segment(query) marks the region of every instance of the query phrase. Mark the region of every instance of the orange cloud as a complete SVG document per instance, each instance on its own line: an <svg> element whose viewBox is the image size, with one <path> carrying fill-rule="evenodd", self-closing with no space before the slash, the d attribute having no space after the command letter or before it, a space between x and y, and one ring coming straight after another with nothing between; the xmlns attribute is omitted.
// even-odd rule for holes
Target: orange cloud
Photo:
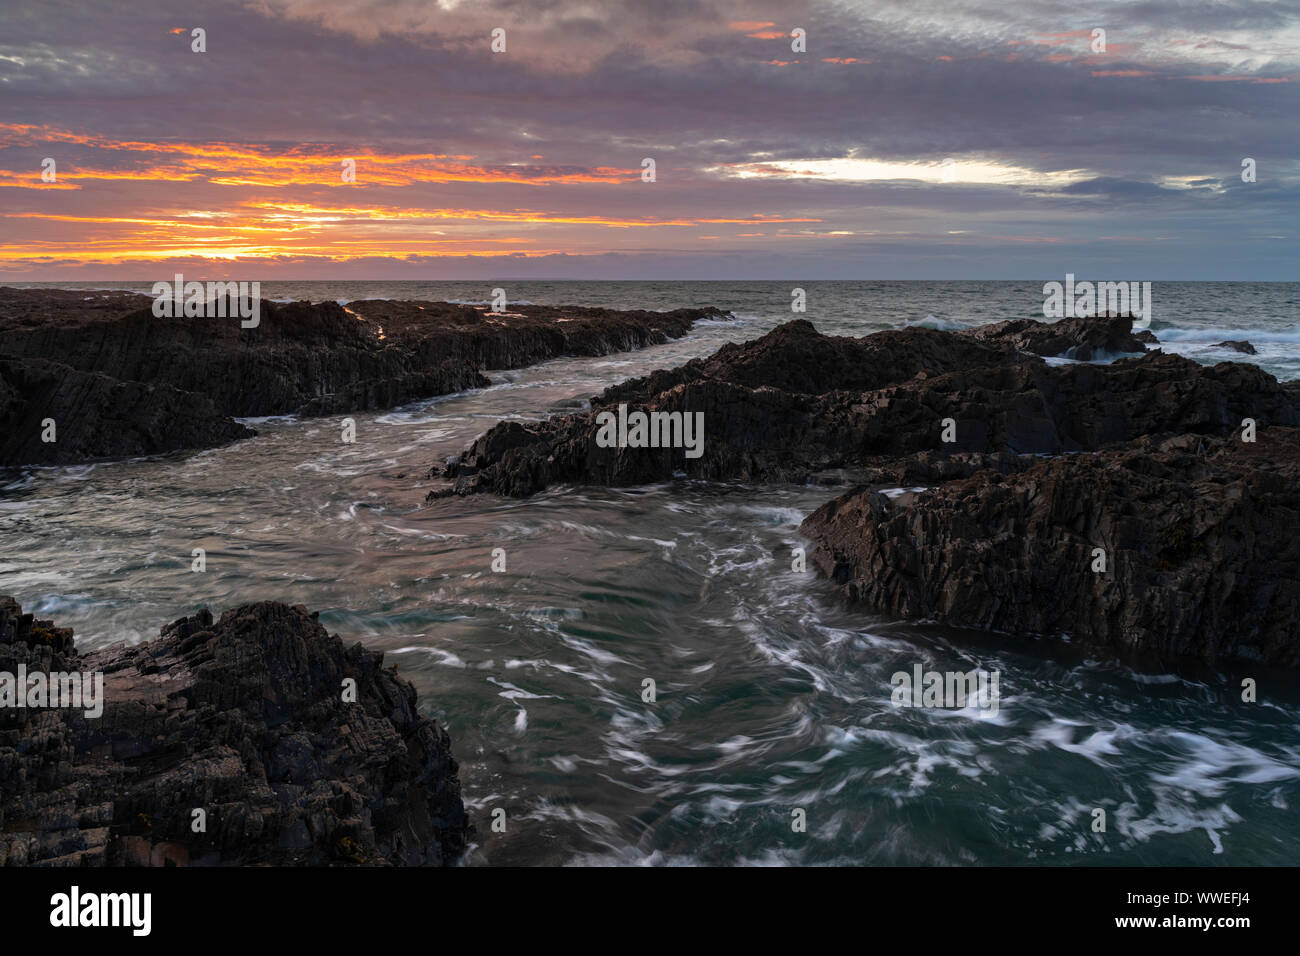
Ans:
<svg viewBox="0 0 1300 956"><path fill-rule="evenodd" d="M694 228L704 225L744 227L820 223L822 219L758 214L736 217L618 217L526 209L427 208L368 204L326 205L312 202L251 199L231 207L145 216L85 215L39 211L0 213L0 218L48 223L53 230L27 231L23 241L0 245L0 260L12 262L40 260L106 263L144 262L193 257L211 260L270 259L279 256L326 257L339 260L372 257L547 254L562 251L581 255L584 243L596 252L608 245L581 232L583 227L623 229ZM503 222L534 233L540 226L551 239L545 251L533 236L501 236ZM571 238L564 248L553 248L557 229ZM70 226L65 236L57 227Z"/></svg>
<svg viewBox="0 0 1300 956"><path fill-rule="evenodd" d="M0 188L47 189L75 190L81 187L65 181L68 177L60 175L57 181L52 183L46 183L41 180L39 172L24 175L0 170Z"/></svg>
<svg viewBox="0 0 1300 956"><path fill-rule="evenodd" d="M83 169L68 173L66 179L99 179L187 181L201 179L219 185L272 187L294 185L343 186L342 160L355 160L357 183L374 186L401 186L419 183L471 182L543 185L562 183L614 183L640 181L640 170L609 167L569 167L523 164L475 164L462 157L433 153L385 153L334 145L297 146L279 150L269 146L222 143L183 143L120 141L46 127L0 123L0 145L31 145L63 142L119 154L155 153L161 159L129 170Z"/></svg>
<svg viewBox="0 0 1300 956"><path fill-rule="evenodd" d="M0 146L37 146L58 156L60 143L71 156L60 162L58 184L41 184L38 170L0 170L0 186L16 187L0 221L12 220L13 233L0 241L0 260L18 270L32 264L118 264L197 259L214 263L421 257L578 255L608 252L607 230L630 230L665 236L658 244L679 243L690 235L680 231L713 224L722 238L755 237L757 230L823 223L818 217L764 214L676 215L628 215L566 207L567 186L592 184L640 187L640 169L545 164L538 153L519 163L490 162L473 156L311 144L280 148L267 144L127 140L47 126L0 124ZM514 205L496 208L465 204L430 205L429 189L404 189L432 183L482 183L553 187L560 200L550 207ZM48 205L28 189L78 190L92 205ZM341 159L355 160L357 184L343 183ZM175 188L152 190L149 183L176 183ZM412 203L394 197L413 194L422 198Z"/></svg>
<svg viewBox="0 0 1300 956"><path fill-rule="evenodd" d="M781 217L760 215L737 218L687 218L667 219L652 217L622 219L600 216L576 216L527 210L418 209L387 207L323 207L305 203L255 201L243 204L245 208L269 210L267 218L301 221L342 221L352 219L398 220L403 219L446 219L595 225L619 228L675 226L694 226L702 224L730 224L747 225L791 223L816 223L824 220L805 217Z"/></svg>

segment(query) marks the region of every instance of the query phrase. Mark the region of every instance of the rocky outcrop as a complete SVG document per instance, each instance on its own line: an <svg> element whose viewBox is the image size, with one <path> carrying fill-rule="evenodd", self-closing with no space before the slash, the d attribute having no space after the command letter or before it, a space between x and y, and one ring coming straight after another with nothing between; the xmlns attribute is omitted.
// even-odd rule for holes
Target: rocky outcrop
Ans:
<svg viewBox="0 0 1300 956"><path fill-rule="evenodd" d="M12 598L0 597L0 679L22 672L103 674L102 714L88 716L85 706L37 709L0 706L0 864L58 866L311 864L437 865L454 863L465 848L469 828L447 733L417 711L415 689L382 666L382 656L329 635L305 608L273 603L250 604L227 611L217 620L206 610L165 627L157 640L79 655L71 631L24 613Z"/></svg>
<svg viewBox="0 0 1300 956"><path fill-rule="evenodd" d="M1046 357L1061 357L1087 361L1129 353L1142 353L1148 351L1144 343L1156 341L1153 335L1149 338L1132 332L1133 316L1106 315L1094 317L1073 317L1050 323L1027 319L1007 321L966 330L962 334L982 342L1007 344L1017 349Z"/></svg>
<svg viewBox="0 0 1300 956"><path fill-rule="evenodd" d="M66 465L102 458L143 456L178 450L212 447L256 435L255 431L219 412L208 397L173 387L118 380L102 373L79 371L63 364L40 359L16 359L0 356L0 464Z"/></svg>
<svg viewBox="0 0 1300 956"><path fill-rule="evenodd" d="M1051 365L999 340L923 329L885 332L857 339L822 336L807 322L796 320L753 342L726 346L712 357L613 387L592 401L592 411L534 423L504 422L491 429L462 454L431 473L452 483L430 495L493 493L524 497L554 483L627 485L666 480L677 474L708 480L803 481L823 470L878 465L880 458L933 454L1055 454L1096 449L1144 436L1189 432L1223 436L1250 417L1262 425L1300 425L1300 396L1257 367L1231 363L1208 367L1180 357L1155 352L1106 364ZM600 447L597 414L620 405L649 412L703 414L703 455L688 459L683 448ZM1095 341L1086 324L1074 324L1073 339ZM952 441L943 440L948 420ZM1112 320L1094 320L1109 330Z"/></svg>
<svg viewBox="0 0 1300 956"><path fill-rule="evenodd" d="M678 472L705 479L802 480L811 472L843 465L862 438L860 425L851 421L858 396L940 367L971 371L982 366L1026 361L1006 346L986 346L929 329L884 332L862 338L823 336L806 320L788 322L755 341L724 346L712 356L617 385L592 400L592 411L536 423L503 422L431 476L452 479L453 486L431 492L430 497L487 492L522 497L558 482L627 485L665 480ZM626 404L645 411L703 413L706 432L703 457L688 460L682 448L600 448L596 442L596 413Z"/></svg>
<svg viewBox="0 0 1300 956"><path fill-rule="evenodd" d="M988 469L896 502L865 488L830 501L804 521L802 531L817 544L811 559L853 601L882 613L1019 636L1067 634L1087 643L1162 660L1191 656L1210 663L1234 658L1292 668L1300 666L1300 644L1294 636L1300 614L1300 432L1280 427L1259 430L1255 441L1186 435L1158 441L1148 438L1095 454L1024 460L1003 472Z"/></svg>
<svg viewBox="0 0 1300 956"><path fill-rule="evenodd" d="M607 406L621 402L644 402L679 385L702 382L722 382L750 389L768 388L795 394L821 395L838 390L870 390L905 381L919 374L969 370L992 365L1022 361L1012 346L995 340L989 343L952 333L921 328L885 331L858 338L822 335L807 320L796 320L783 324L755 341L726 345L707 358L694 360L674 370L661 371L614 386L592 404Z"/></svg>
<svg viewBox="0 0 1300 956"><path fill-rule="evenodd" d="M1249 341L1243 340L1228 340L1216 344L1216 348L1225 348L1243 354L1253 355L1257 354L1257 350Z"/></svg>
<svg viewBox="0 0 1300 956"><path fill-rule="evenodd" d="M257 327L243 328L238 318L159 318L153 315L151 297L126 293L84 295L81 291L0 289L0 355L25 361L42 360L134 387L183 391L187 411L171 419L136 415L137 404L115 404L135 391L109 391L103 414L123 419L127 433L121 445L87 442L92 450L78 459L71 443L61 450L31 449L25 442L13 450L36 458L0 456L0 465L57 462L136 454L142 445L160 449L209 446L247 435L231 422L215 423L212 415L246 417L296 413L316 415L380 409L489 384L482 370L517 368L562 355L595 355L644 347L684 335L698 319L726 315L715 308L683 309L664 313L568 307L518 306L500 316L481 308L434 302L278 303L260 300ZM24 383L38 372L10 372L10 389L38 419L44 419L43 392L24 393ZM75 391L88 378L61 372ZM197 415L184 436L175 431L187 417Z"/></svg>

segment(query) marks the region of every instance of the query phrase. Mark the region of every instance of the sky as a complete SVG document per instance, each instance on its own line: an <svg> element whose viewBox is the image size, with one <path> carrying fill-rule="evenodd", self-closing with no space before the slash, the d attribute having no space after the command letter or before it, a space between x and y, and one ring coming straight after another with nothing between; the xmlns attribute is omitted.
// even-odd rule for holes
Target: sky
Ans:
<svg viewBox="0 0 1300 956"><path fill-rule="evenodd" d="M1078 0L794 0L194 0L190 2L5 0L0 10L0 281L207 279L862 279L1023 278L1297 280L1300 260L1300 0L1153 0L1085 3Z"/></svg>

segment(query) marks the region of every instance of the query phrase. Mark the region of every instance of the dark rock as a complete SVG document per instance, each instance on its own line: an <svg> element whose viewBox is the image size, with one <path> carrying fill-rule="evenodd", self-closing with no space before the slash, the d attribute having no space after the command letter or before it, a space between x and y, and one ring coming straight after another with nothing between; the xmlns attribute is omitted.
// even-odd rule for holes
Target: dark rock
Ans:
<svg viewBox="0 0 1300 956"><path fill-rule="evenodd" d="M986 343L1006 343L1017 349L1046 357L1063 357L1086 361L1101 357L1113 357L1123 353L1146 353L1145 339L1132 333L1133 316L1106 316L1077 317L1046 323L1028 319L1007 321L966 330L961 334Z"/></svg>
<svg viewBox="0 0 1300 956"><path fill-rule="evenodd" d="M854 470L856 479L861 483L876 485L911 485L941 483L958 478L965 478L988 468L1000 474L1011 474L1025 469L1041 460L1039 456L1008 453L942 453L931 451L899 456L874 456L867 459Z"/></svg>
<svg viewBox="0 0 1300 956"><path fill-rule="evenodd" d="M592 403L599 406L646 401L678 385L704 381L729 383L749 389L770 388L797 394L822 395L835 390L869 390L905 381L922 372L933 373L967 370L995 364L1021 361L1011 345L1001 342L970 341L953 333L921 328L885 331L858 338L821 335L808 320L792 320L753 341L725 345L715 354L670 371L660 371L612 387Z"/></svg>
<svg viewBox="0 0 1300 956"><path fill-rule="evenodd" d="M726 346L712 357L612 387L592 401L593 411L533 423L503 422L430 476L450 480L452 486L431 492L429 497L486 492L523 497L557 482L626 486L667 480L678 472L697 479L801 482L826 469L879 465L880 456L895 458L922 453L992 455L1056 454L1096 449L1144 436L1190 432L1224 436L1249 416L1262 425L1300 425L1300 394L1253 365L1224 363L1211 367L1157 352L1102 365L1051 366L1006 345L990 345L965 334L919 329L879 333L859 339L820 336L808 322L796 320L753 342ZM602 448L596 444L596 413L621 403L642 411L704 413L704 454L688 459L683 448ZM951 417L956 424L956 442L941 443L942 421Z"/></svg>
<svg viewBox="0 0 1300 956"><path fill-rule="evenodd" d="M697 319L726 315L715 308L681 309L665 313L567 307L518 306L504 316L450 303L367 301L350 304L260 301L259 325L244 329L237 318L155 318L150 297L127 293L88 297L79 291L0 289L0 353L19 359L42 359L124 383L144 383L106 396L113 400L147 387L187 393L185 413L137 421L135 408L108 404L101 414L123 419L129 433L118 447L109 428L96 433L110 442L87 440L87 453L78 459L75 444L53 453L60 462L144 453L140 448L206 447L252 434L228 421L208 421L214 416L248 417L295 413L319 415L380 409L489 384L482 370L517 368L566 354L595 355L644 347L686 334ZM28 395L10 383L28 413L43 419L42 394ZM0 465L29 463L0 455Z"/></svg>
<svg viewBox="0 0 1300 956"><path fill-rule="evenodd" d="M153 642L81 655L74 650L71 632L23 614L12 598L0 597L0 672L15 673L21 663L30 671L101 672L105 686L102 717L87 717L82 709L0 709L0 865L451 864L464 852L469 829L448 736L438 725L418 714L413 686L382 667L382 656L329 635L304 608L272 603L250 604L228 611L215 621L207 610L172 623ZM343 702L343 679L356 680L356 703ZM206 832L193 832L194 809L206 812Z"/></svg>
<svg viewBox="0 0 1300 956"><path fill-rule="evenodd" d="M987 470L895 503L870 490L854 491L829 502L805 520L801 529L817 544L811 559L850 599L882 613L1022 636L1064 634L1114 650L1168 659L1189 656L1208 662L1234 658L1293 668L1300 665L1300 648L1294 629L1300 603L1300 431L1274 427L1258 431L1256 443L1187 434L1162 441L1143 439L1115 450L1043 460L1009 475ZM1106 573L1093 572L1094 547L1106 551Z"/></svg>
<svg viewBox="0 0 1300 956"><path fill-rule="evenodd" d="M1249 341L1243 340L1232 340L1218 343L1215 347L1230 349L1239 353L1253 355L1257 354L1257 350Z"/></svg>
<svg viewBox="0 0 1300 956"><path fill-rule="evenodd" d="M1221 363L1210 368L1181 357L1157 352L1104 365L1049 366L1036 363L1001 367L916 379L862 398L871 415L868 439L873 452L908 453L928 448L944 451L934 440L940 418L953 418L957 424L956 440L947 450L979 453L1046 454L1093 450L1138 438L1189 432L1222 436L1238 428L1246 417L1263 424L1300 426L1300 403L1295 392L1253 364Z"/></svg>
<svg viewBox="0 0 1300 956"><path fill-rule="evenodd" d="M219 411L206 396L168 386L153 386L134 381L124 381L99 373L79 371L63 364L42 359L17 359L0 356L0 465L62 465L113 457L143 456L183 449L206 448L254 436L256 432ZM54 442L43 441L46 419L54 420Z"/></svg>

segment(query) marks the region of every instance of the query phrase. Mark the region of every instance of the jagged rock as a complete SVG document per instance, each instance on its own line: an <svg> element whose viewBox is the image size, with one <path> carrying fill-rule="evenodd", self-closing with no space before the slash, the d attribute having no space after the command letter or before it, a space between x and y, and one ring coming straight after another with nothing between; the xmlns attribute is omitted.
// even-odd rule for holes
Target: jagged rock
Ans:
<svg viewBox="0 0 1300 956"><path fill-rule="evenodd" d="M469 829L448 736L438 725L418 714L413 686L382 667L382 656L329 635L304 608L266 602L237 607L215 620L206 610L168 625L155 641L82 655L75 651L71 632L23 613L13 598L0 597L0 672L102 672L105 703L98 719L78 709L0 709L0 865L44 865L451 864L464 852ZM343 679L356 680L356 703L343 701ZM194 832L195 808L206 813L206 832Z"/></svg>
<svg viewBox="0 0 1300 956"><path fill-rule="evenodd" d="M71 461L185 447L207 447L252 434L229 420L212 421L213 415L247 417L296 413L316 415L389 408L403 403L490 384L482 370L517 368L565 354L594 355L644 347L686 334L698 319L726 315L715 308L681 309L663 313L569 307L519 306L502 316L469 306L432 302L281 303L260 300L258 326L243 329L238 318L160 318L153 315L151 297L127 293L90 296L63 290L24 290L0 287L0 353L15 358L59 363L81 373L96 373L130 387L113 391L103 382L99 389L109 401L100 414L121 419L127 433L114 445L112 429L99 429L79 459L73 443L28 461L0 455L0 465ZM138 392L145 388L166 389L184 409L172 417L153 415L137 421ZM26 378L13 371L8 389L38 421L44 418L44 392L25 393ZM87 376L63 373L73 390L86 388Z"/></svg>
<svg viewBox="0 0 1300 956"><path fill-rule="evenodd" d="M121 380L99 373L78 371L66 365L42 359L17 359L0 356L0 465L62 465L112 457L144 456L177 450L212 447L256 435L255 431L219 412L208 397L169 386L157 386ZM53 441L45 441L48 421L53 421Z"/></svg>
<svg viewBox="0 0 1300 956"><path fill-rule="evenodd" d="M1037 363L1004 366L916 379L862 398L868 418L867 440L873 452L904 454L927 449L985 453L1046 454L1094 450L1140 437L1190 432L1225 436L1249 416L1261 424L1300 426L1300 395L1255 365L1232 363L1204 366L1179 356L1157 352L1104 365L1049 366ZM954 419L957 439L945 447L934 441L940 419Z"/></svg>
<svg viewBox="0 0 1300 956"><path fill-rule="evenodd" d="M1217 343L1216 347L1230 349L1239 353L1253 355L1258 353L1256 349L1249 341L1243 340L1230 340Z"/></svg>
<svg viewBox="0 0 1300 956"><path fill-rule="evenodd" d="M890 615L1022 636L1064 634L1115 650L1168 659L1189 656L1211 663L1233 658L1292 668L1300 666L1300 643L1294 639L1300 610L1300 432L1285 428L1260 429L1255 442L1187 434L1157 442L1147 437L1115 450L1041 460L1005 475L988 469L897 502L863 488L828 502L805 520L801 530L816 543L811 559L853 601ZM1094 547L1105 551L1106 572L1094 572Z"/></svg>
<svg viewBox="0 0 1300 956"><path fill-rule="evenodd" d="M1132 333L1133 315L1116 316L1108 315L1093 317L1074 317L1048 323L1027 319L1007 321L966 330L961 334L983 342L1006 343L1020 350L1047 357L1063 357L1085 361L1104 356L1114 357L1122 353L1145 353L1147 339Z"/></svg>
<svg viewBox="0 0 1300 956"><path fill-rule="evenodd" d="M1088 362L1096 357L1147 352L1146 344L1157 341L1152 333L1145 329L1134 332L1131 326L1136 316L1105 313L1094 316L1073 317L1049 322L1027 319L1012 320L980 326L962 331L957 334L991 344L996 343L1044 357L1065 357Z"/></svg>
<svg viewBox="0 0 1300 956"><path fill-rule="evenodd" d="M920 329L884 332L858 339L821 336L808 322L795 320L750 343L726 346L712 357L612 387L592 401L592 411L534 423L502 422L432 474L452 482L429 497L486 492L523 497L557 482L628 485L667 480L677 473L706 480L803 481L825 469L874 466L881 455L896 458L924 452L990 455L1047 454L1091 450L1143 436L1188 432L1224 436L1249 416L1262 425L1300 425L1300 393L1252 365L1224 363L1211 367L1157 352L1104 364L1050 365L1007 344L988 344L966 334ZM650 412L703 413L705 432L702 456L688 459L683 448L598 447L596 414L620 403ZM955 422L955 442L940 441L945 419ZM1075 324L1082 338L1088 326Z"/></svg>
<svg viewBox="0 0 1300 956"><path fill-rule="evenodd" d="M661 371L611 387L592 405L607 406L623 402L646 401L678 385L706 381L725 382L750 389L767 388L798 394L820 395L837 390L870 390L905 381L918 374L966 370L996 364L1022 361L1011 346L997 341L989 343L957 336L953 333L922 328L884 331L858 338L822 335L806 320L793 320L752 341L728 344L707 358L693 360L675 370Z"/></svg>

